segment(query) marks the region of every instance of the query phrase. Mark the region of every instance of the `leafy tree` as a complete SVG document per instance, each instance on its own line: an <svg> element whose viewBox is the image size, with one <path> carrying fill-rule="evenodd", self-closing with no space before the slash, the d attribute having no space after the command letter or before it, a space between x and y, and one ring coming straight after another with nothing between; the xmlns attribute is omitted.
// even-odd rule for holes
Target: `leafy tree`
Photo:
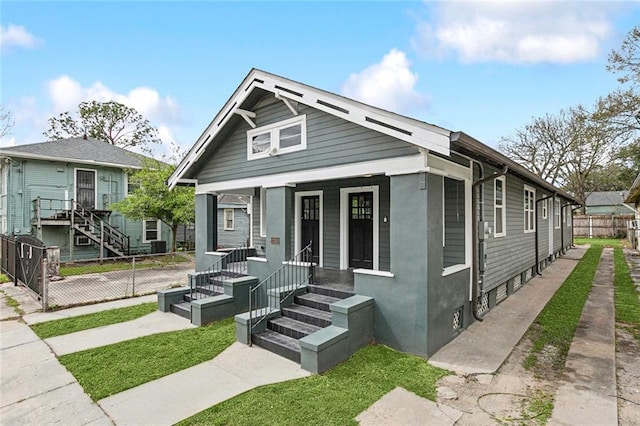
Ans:
<svg viewBox="0 0 640 426"><path fill-rule="evenodd" d="M1 138L9 134L13 126L14 122L12 116L11 111L7 110L0 104L0 138Z"/></svg>
<svg viewBox="0 0 640 426"><path fill-rule="evenodd" d="M144 148L150 143L160 143L157 130L139 113L135 109L113 101L105 102L90 101L80 103L76 118L69 112L63 112L57 117L49 118L49 129L43 133L50 140L54 140L72 137L81 137L85 135L124 148L134 147L138 146Z"/></svg>
<svg viewBox="0 0 640 426"><path fill-rule="evenodd" d="M113 209L120 212L126 217L133 220L158 219L171 228L172 232L172 242L171 251L176 252L176 236L179 225L195 222L195 216L194 188L178 186L170 190L165 183L171 174L175 170L175 166L152 159L145 159L142 170L134 171L130 177L130 182L136 184L137 188L125 198L111 205Z"/></svg>

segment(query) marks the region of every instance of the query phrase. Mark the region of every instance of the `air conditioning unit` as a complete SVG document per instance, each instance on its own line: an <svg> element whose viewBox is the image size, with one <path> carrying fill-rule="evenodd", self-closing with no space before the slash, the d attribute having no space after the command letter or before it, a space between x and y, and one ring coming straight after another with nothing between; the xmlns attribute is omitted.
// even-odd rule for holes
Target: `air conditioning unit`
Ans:
<svg viewBox="0 0 640 426"><path fill-rule="evenodd" d="M75 245L78 246L86 246L91 245L91 241L89 238L89 237L82 235L76 235L75 238Z"/></svg>

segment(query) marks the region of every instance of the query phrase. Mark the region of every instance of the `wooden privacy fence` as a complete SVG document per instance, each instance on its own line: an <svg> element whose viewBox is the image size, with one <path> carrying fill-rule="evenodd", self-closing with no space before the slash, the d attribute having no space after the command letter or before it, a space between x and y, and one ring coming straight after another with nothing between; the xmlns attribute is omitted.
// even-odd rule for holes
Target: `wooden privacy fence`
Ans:
<svg viewBox="0 0 640 426"><path fill-rule="evenodd" d="M627 238L627 232L628 222L636 218L633 214L630 215L577 215L573 216L574 237L586 237L603 238L607 237L614 238Z"/></svg>

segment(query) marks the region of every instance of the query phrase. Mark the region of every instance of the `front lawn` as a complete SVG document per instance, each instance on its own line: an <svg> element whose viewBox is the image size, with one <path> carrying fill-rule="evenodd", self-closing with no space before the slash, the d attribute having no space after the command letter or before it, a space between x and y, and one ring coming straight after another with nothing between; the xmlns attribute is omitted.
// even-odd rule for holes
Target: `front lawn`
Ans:
<svg viewBox="0 0 640 426"><path fill-rule="evenodd" d="M212 359L233 343L235 339L235 326L233 317L202 327L147 336L110 345L61 356L59 360L76 378L89 396L95 401Z"/></svg>
<svg viewBox="0 0 640 426"><path fill-rule="evenodd" d="M431 400L436 400L436 381L449 373L444 370L428 365L423 358L399 352L382 345L370 345L360 350L348 360L324 374L260 387L218 404L179 423L181 425L195 425L199 424L216 425L338 425L357 424L354 418L387 393L399 386Z"/></svg>
<svg viewBox="0 0 640 426"><path fill-rule="evenodd" d="M138 318L153 312L157 309L157 302L151 302L142 304L99 312L57 320L48 321L31 325L32 330L42 339L76 332L93 328L124 322Z"/></svg>

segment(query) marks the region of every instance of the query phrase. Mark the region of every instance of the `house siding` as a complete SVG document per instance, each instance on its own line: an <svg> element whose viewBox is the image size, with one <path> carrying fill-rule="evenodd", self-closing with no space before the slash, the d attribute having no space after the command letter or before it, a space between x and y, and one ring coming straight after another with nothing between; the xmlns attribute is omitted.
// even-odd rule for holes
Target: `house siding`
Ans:
<svg viewBox="0 0 640 426"><path fill-rule="evenodd" d="M298 103L299 114L306 114L307 138L307 148L301 151L248 161L247 156L247 130L252 129L244 120L239 123L224 142L208 155L215 156L216 161L199 160L205 164L197 176L199 184L306 170L417 154L418 148L410 144ZM254 110L256 114L255 123L259 127L293 117L291 112L281 101L259 105Z"/></svg>
<svg viewBox="0 0 640 426"><path fill-rule="evenodd" d="M247 206L235 206L222 204L218 204L217 221L218 219L218 248L222 248L243 247L248 246L250 233L249 234L250 218L249 213L247 210ZM224 209L234 209L234 230L224 230Z"/></svg>

